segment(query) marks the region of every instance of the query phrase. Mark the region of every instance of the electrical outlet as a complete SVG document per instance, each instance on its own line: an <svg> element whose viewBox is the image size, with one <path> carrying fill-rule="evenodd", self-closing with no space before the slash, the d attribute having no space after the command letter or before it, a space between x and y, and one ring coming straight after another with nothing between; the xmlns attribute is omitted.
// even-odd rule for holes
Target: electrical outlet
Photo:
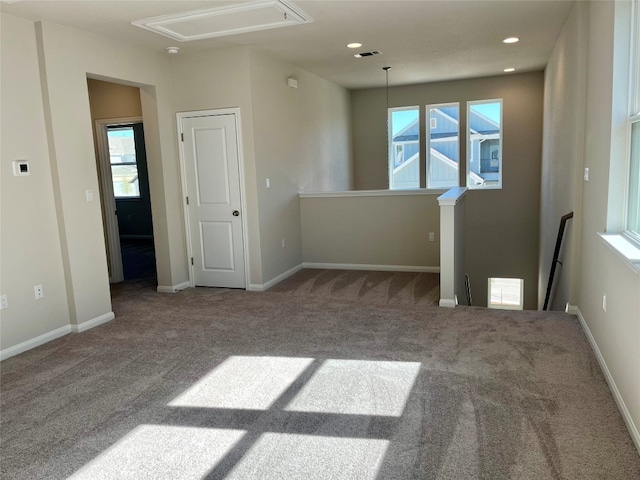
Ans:
<svg viewBox="0 0 640 480"><path fill-rule="evenodd" d="M606 292L604 295L603 293L602 303L602 307L605 312L607 311L607 297Z"/></svg>
<svg viewBox="0 0 640 480"><path fill-rule="evenodd" d="M429 232L429 242L434 242L435 240L435 233L433 232Z"/></svg>
<svg viewBox="0 0 640 480"><path fill-rule="evenodd" d="M281 244L283 249L285 248L285 240L283 237Z"/></svg>
<svg viewBox="0 0 640 480"><path fill-rule="evenodd" d="M35 299L42 299L44 295L43 293L43 289L42 285L35 285L34 288Z"/></svg>
<svg viewBox="0 0 640 480"><path fill-rule="evenodd" d="M265 185L266 183L266 188L269 189L270 187L270 179L268 178L266 178Z"/></svg>
<svg viewBox="0 0 640 480"><path fill-rule="evenodd" d="M0 309L3 309L1 310L8 308L8 303L7 296L6 294L2 294L1 296L0 294Z"/></svg>
<svg viewBox="0 0 640 480"><path fill-rule="evenodd" d="M584 169L584 181L589 182L590 178L590 174L589 169L590 168L586 167Z"/></svg>

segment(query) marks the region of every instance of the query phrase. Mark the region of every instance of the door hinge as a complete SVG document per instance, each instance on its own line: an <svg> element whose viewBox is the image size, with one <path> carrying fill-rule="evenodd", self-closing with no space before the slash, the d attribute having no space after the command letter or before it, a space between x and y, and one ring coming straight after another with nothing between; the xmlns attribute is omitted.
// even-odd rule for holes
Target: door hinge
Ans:
<svg viewBox="0 0 640 480"><path fill-rule="evenodd" d="M189 205L189 199L187 195L186 198L186 204Z"/></svg>
<svg viewBox="0 0 640 480"><path fill-rule="evenodd" d="M194 264L194 260L192 256L191 258L191 264L193 267Z"/></svg>
<svg viewBox="0 0 640 480"><path fill-rule="evenodd" d="M185 134L181 133L181 141L184 142L184 135Z"/></svg>

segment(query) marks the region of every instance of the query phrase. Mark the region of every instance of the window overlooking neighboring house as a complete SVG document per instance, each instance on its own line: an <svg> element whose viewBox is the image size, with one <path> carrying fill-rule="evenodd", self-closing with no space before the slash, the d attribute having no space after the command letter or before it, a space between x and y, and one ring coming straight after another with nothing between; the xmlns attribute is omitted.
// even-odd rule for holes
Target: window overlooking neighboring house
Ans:
<svg viewBox="0 0 640 480"><path fill-rule="evenodd" d="M408 189L420 189L420 157L419 134L420 130L419 117L419 107L400 107L388 109L388 119L389 151L388 155L389 173L389 189L393 190Z"/></svg>
<svg viewBox="0 0 640 480"><path fill-rule="evenodd" d="M140 194L136 156L134 129L132 125L107 126L107 135L113 185L114 193L115 198L140 198Z"/></svg>
<svg viewBox="0 0 640 480"><path fill-rule="evenodd" d="M467 103L467 187L471 189L491 189L502 188L502 99L471 101Z"/></svg>
<svg viewBox="0 0 640 480"><path fill-rule="evenodd" d="M423 128L426 126L426 159L421 158L420 145L421 124L418 106L388 108L388 147L389 190L421 189L421 167L426 169L426 189L448 189L460 185L460 104L456 102L427 105ZM502 189L502 99L467 101L467 186L472 189Z"/></svg>
<svg viewBox="0 0 640 480"><path fill-rule="evenodd" d="M427 150L429 154L427 161L427 188L449 188L459 186L459 103L448 103L446 104L430 105L426 106L427 124L430 128L427 137Z"/></svg>

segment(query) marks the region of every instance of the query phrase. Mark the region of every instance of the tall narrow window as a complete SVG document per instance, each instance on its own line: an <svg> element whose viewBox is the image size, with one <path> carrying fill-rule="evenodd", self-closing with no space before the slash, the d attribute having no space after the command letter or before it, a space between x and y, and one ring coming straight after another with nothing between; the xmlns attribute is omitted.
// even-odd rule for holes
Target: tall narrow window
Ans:
<svg viewBox="0 0 640 480"><path fill-rule="evenodd" d="M630 63L632 74L628 127L629 145L629 160L627 201L626 230L627 235L640 244L640 44L640 1L636 0L633 4L633 32L631 36L631 59Z"/></svg>
<svg viewBox="0 0 640 480"><path fill-rule="evenodd" d="M107 133L111 170L115 198L139 198L140 194L136 156L134 129L133 125L119 125L117 126L107 126Z"/></svg>
<svg viewBox="0 0 640 480"><path fill-rule="evenodd" d="M629 183L628 205L627 212L627 233L636 240L640 242L640 114L631 122L630 129L631 133L630 158Z"/></svg>
<svg viewBox="0 0 640 480"><path fill-rule="evenodd" d="M446 103L448 104L428 105L426 109L427 121L429 128L427 135L427 149L429 153L427 157L427 188L444 188L457 187L459 183L459 103Z"/></svg>
<svg viewBox="0 0 640 480"><path fill-rule="evenodd" d="M388 132L389 138L388 142L389 148L388 156L389 172L389 189L393 190L406 189L420 189L420 159L419 136L420 127L419 122L419 107L401 107L399 108L389 108L388 113Z"/></svg>
<svg viewBox="0 0 640 480"><path fill-rule="evenodd" d="M502 99L467 102L467 117L468 128L467 133L467 156L468 160L467 171L467 186L472 189L489 189L502 188L502 136L501 132L502 120Z"/></svg>

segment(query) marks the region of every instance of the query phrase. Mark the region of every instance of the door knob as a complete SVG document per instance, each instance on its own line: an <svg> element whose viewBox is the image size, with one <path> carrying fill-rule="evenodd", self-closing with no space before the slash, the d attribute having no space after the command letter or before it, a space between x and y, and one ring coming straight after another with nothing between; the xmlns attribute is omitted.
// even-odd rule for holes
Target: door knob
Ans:
<svg viewBox="0 0 640 480"><path fill-rule="evenodd" d="M238 210L234 210L232 214L234 215L232 216L237 216L235 217L239 216L239 212Z"/></svg>

